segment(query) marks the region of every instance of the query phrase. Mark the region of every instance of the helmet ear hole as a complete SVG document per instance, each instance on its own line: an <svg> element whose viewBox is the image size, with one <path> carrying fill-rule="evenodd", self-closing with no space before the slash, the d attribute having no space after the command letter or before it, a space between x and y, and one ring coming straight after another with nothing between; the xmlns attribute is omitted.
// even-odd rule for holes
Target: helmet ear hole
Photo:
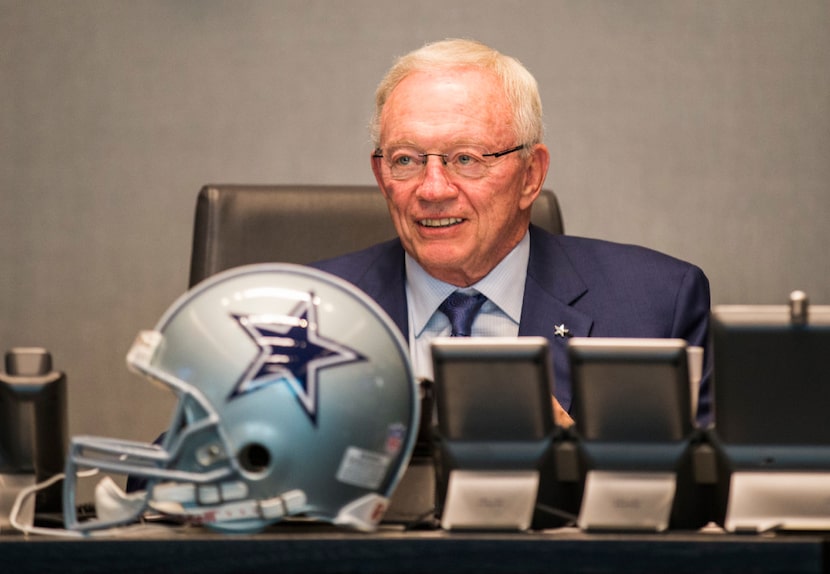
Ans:
<svg viewBox="0 0 830 574"><path fill-rule="evenodd" d="M243 447L238 453L237 458L241 467L246 471L254 473L259 473L265 471L270 464L271 458L270 453L267 448L260 444L256 443L251 443Z"/></svg>

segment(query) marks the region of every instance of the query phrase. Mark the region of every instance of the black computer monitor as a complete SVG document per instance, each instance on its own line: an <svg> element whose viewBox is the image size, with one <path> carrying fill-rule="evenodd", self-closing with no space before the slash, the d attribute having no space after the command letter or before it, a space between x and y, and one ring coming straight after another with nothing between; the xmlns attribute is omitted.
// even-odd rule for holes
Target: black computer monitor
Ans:
<svg viewBox="0 0 830 574"><path fill-rule="evenodd" d="M721 441L733 447L736 455L742 451L741 446L766 445L770 448L797 445L805 447L803 461L793 460L798 455L792 448L781 452L781 456L770 457L769 452L759 457L760 451L756 448L737 457L735 464L766 467L796 463L803 465L830 465L830 457L823 461L811 459L810 448L830 448L830 425L826 424L828 407L830 403L830 306L811 306L806 323L793 322L787 306L735 306L717 306L713 311L711 324L714 356L715 429Z"/></svg>
<svg viewBox="0 0 830 574"><path fill-rule="evenodd" d="M449 338L433 342L432 349L438 427L443 439L455 442L532 442L542 440L549 436L554 427L551 401L552 381L551 359L546 338ZM477 464L497 466L508 461L488 459Z"/></svg>
<svg viewBox="0 0 830 574"><path fill-rule="evenodd" d="M438 516L442 513L451 474L455 471L540 471L550 460L556 426L554 422L551 395L554 383L551 356L547 339L539 337L489 338L438 338L432 344L436 414L436 497Z"/></svg>
<svg viewBox="0 0 830 574"><path fill-rule="evenodd" d="M573 415L579 445L580 465L584 479L591 471L625 473L667 473L675 475L676 485L674 497L665 527L676 528L698 528L710 520L709 504L702 502L703 494L694 477L692 436L696 432L693 422L687 343L681 339L603 338L571 338L568 347L573 393ZM621 514L600 527L639 528L636 523L626 524Z"/></svg>
<svg viewBox="0 0 830 574"><path fill-rule="evenodd" d="M830 306L804 306L802 315L794 315L793 305L726 305L713 308L711 324L714 359L713 381L715 410L713 438L718 454L719 483L717 520L729 529L827 529L830 524L820 503L827 495L824 488L811 486L795 487L780 477L801 473L807 476L830 476L830 427L827 423L827 411L830 404ZM743 504L748 495L762 504Z"/></svg>
<svg viewBox="0 0 830 574"><path fill-rule="evenodd" d="M679 339L572 338L568 346L573 392L573 416L580 435L585 441L652 443L678 441L687 438L692 428L690 389L686 341Z"/></svg>

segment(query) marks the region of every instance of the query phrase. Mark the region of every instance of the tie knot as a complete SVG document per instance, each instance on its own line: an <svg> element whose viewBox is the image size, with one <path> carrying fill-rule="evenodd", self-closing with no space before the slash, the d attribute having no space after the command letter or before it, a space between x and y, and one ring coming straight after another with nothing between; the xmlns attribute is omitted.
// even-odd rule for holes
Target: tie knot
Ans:
<svg viewBox="0 0 830 574"><path fill-rule="evenodd" d="M474 318L486 300L486 296L480 293L466 294L459 291L455 291L443 301L439 308L449 319L451 324L452 329L451 336L456 337L469 337L471 333L471 328Z"/></svg>

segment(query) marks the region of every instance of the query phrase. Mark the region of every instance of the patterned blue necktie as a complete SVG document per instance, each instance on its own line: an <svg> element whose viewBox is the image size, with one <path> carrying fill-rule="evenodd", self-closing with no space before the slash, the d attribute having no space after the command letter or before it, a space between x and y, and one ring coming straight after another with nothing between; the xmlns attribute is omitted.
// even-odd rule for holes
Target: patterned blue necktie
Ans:
<svg viewBox="0 0 830 574"><path fill-rule="evenodd" d="M451 337L469 337L471 333L471 327L475 316L483 305L487 298L482 293L477 293L468 295L458 291L455 291L443 301L439 308L449 319L452 327Z"/></svg>

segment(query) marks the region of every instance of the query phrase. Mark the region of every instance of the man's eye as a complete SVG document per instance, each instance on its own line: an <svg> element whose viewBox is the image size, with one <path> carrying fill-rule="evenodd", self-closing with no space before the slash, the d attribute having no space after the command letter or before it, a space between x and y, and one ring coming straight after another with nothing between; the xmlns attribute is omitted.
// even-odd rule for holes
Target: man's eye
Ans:
<svg viewBox="0 0 830 574"><path fill-rule="evenodd" d="M460 166L469 166L474 165L479 162L477 157L471 154L465 153L460 153L455 155L453 162L454 163Z"/></svg>
<svg viewBox="0 0 830 574"><path fill-rule="evenodd" d="M404 167L409 167L415 163L415 157L411 155L404 154L400 154L393 157L393 164L397 166Z"/></svg>

